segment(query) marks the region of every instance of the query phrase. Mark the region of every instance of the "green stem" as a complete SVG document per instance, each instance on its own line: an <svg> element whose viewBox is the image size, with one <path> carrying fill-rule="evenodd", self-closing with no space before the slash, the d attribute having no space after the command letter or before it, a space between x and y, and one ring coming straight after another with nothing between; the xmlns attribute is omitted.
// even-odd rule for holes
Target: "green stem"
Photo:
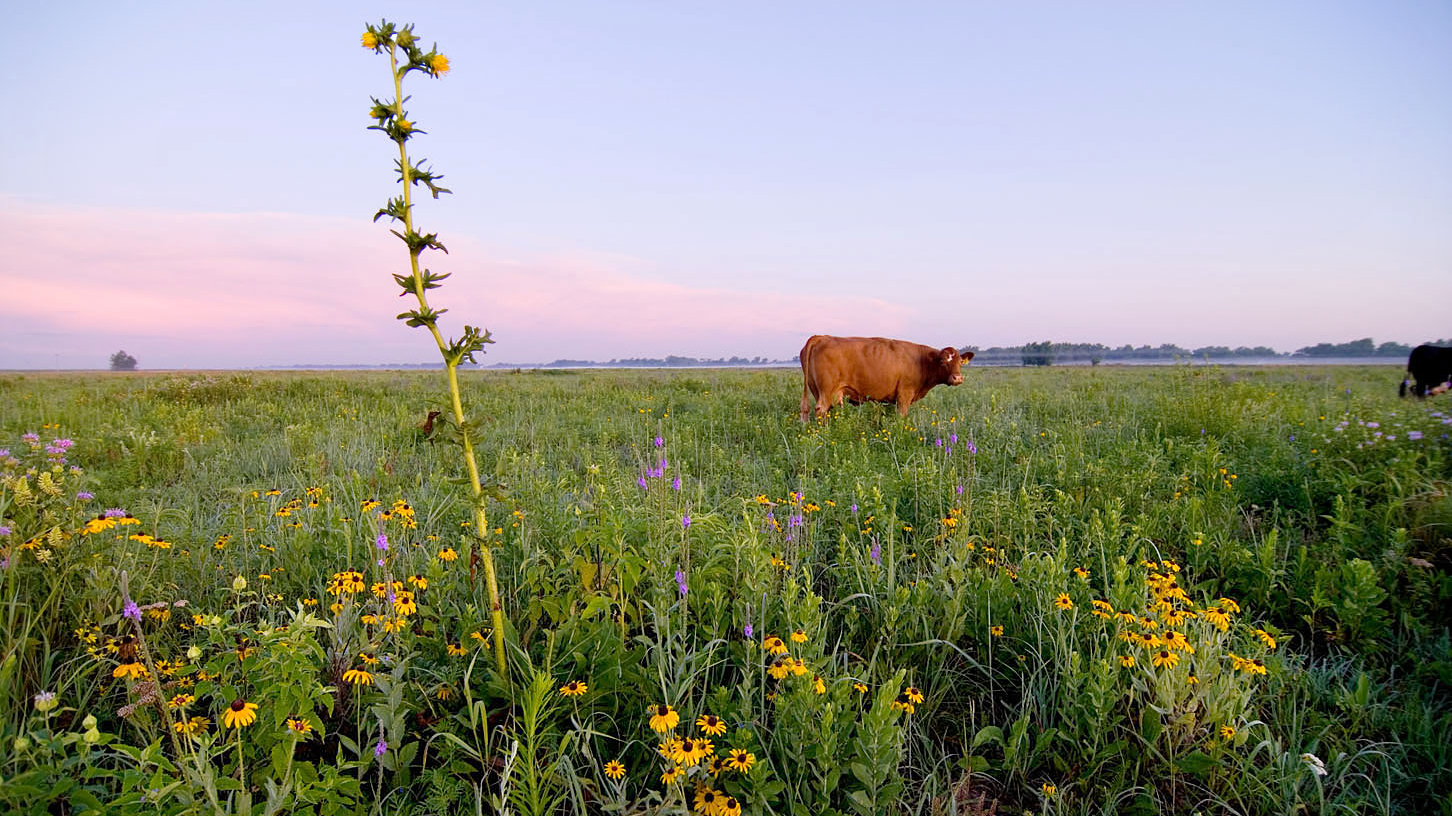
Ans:
<svg viewBox="0 0 1452 816"><path fill-rule="evenodd" d="M484 568L489 599L497 669L503 681L508 682L507 666L504 645L504 620L491 548L487 542L488 524L482 487L471 440L467 432L457 376L457 363L449 359L445 341L435 324L429 323L428 328L445 360L454 420L460 431L474 505L474 532ZM411 204L412 173L404 141L398 141L404 204L403 211L405 234L413 234ZM428 304L418 259L419 250L410 250L410 259L414 292L422 311L427 311ZM398 68L395 45L389 45L390 63L395 85L395 104L399 105L398 116L402 117L402 74Z"/></svg>

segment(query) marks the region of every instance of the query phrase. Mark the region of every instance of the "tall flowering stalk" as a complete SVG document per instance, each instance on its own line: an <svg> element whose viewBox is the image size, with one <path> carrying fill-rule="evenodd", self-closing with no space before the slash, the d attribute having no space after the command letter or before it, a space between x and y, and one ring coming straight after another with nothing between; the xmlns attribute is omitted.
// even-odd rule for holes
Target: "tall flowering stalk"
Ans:
<svg viewBox="0 0 1452 816"><path fill-rule="evenodd" d="M397 316L410 326L426 328L433 337L444 360L450 392L456 438L463 450L474 503L473 532L478 545L490 599L496 662L501 676L507 677L503 633L503 614L491 550L487 542L487 497L481 485L468 424L463 411L456 368L462 361L477 362L474 356L493 340L487 330L465 325L461 338L446 341L436 323L446 309L434 310L429 304L426 291L438 288L449 273L437 274L420 265L420 255L427 250L447 252L435 233L422 233L415 229L412 217L412 189L422 183L435 199L450 190L437 185L442 176L425 167L425 160L410 161L406 142L425 131L419 130L402 106L407 99L402 92L403 79L414 70L439 79L449 72L449 60L434 47L424 52L410 25L399 28L385 20L377 26L368 25L362 37L362 46L389 57L394 94L388 102L374 98L370 114L375 123L369 129L381 131L398 145L398 157L395 163L402 191L375 214L374 222L386 216L403 228L390 230L409 248L410 274L393 276L405 295L414 295L418 307Z"/></svg>

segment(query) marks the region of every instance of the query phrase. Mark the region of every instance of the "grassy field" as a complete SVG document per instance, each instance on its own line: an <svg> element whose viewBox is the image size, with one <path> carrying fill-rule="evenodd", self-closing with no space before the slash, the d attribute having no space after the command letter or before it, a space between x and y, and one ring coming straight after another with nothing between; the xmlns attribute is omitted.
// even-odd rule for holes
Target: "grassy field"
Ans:
<svg viewBox="0 0 1452 816"><path fill-rule="evenodd" d="M1398 401L1398 373L1384 367L1195 368L966 369L964 387L937 389L904 419L882 406L846 408L821 426L798 423L799 371L468 372L463 388L489 492L488 521L508 625L492 632L458 448L415 427L446 393L439 373L256 373L0 376L0 615L0 811L57 813L698 813L717 814L1452 813L1452 578L1452 469L1447 401ZM510 667L499 675L487 644L503 637Z"/></svg>

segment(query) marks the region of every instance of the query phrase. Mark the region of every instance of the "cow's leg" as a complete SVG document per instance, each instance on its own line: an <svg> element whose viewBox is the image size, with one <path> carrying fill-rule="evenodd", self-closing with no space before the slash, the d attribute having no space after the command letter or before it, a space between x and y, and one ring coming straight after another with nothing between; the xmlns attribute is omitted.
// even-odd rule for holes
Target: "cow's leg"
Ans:
<svg viewBox="0 0 1452 816"><path fill-rule="evenodd" d="M830 408L834 405L841 405L846 391L845 386L836 389L830 392L825 392L820 393L816 409L816 417L823 420L827 415Z"/></svg>
<svg viewBox="0 0 1452 816"><path fill-rule="evenodd" d="M904 396L899 396L896 402L898 413L902 416L907 416L909 412L909 409L913 401L910 395L902 395Z"/></svg>
<svg viewBox="0 0 1452 816"><path fill-rule="evenodd" d="M808 421L808 414L812 404L809 402L810 388L809 383L804 378L804 382L800 408L800 421L804 423Z"/></svg>

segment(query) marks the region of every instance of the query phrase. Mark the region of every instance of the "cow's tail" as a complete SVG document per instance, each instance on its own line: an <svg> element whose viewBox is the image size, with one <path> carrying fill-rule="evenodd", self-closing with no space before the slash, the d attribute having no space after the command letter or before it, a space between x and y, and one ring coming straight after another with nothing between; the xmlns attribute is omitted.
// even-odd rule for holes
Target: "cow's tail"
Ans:
<svg viewBox="0 0 1452 816"><path fill-rule="evenodd" d="M1408 386L1409 384L1408 380L1404 378L1400 385L1399 396L1403 398L1407 395Z"/></svg>

